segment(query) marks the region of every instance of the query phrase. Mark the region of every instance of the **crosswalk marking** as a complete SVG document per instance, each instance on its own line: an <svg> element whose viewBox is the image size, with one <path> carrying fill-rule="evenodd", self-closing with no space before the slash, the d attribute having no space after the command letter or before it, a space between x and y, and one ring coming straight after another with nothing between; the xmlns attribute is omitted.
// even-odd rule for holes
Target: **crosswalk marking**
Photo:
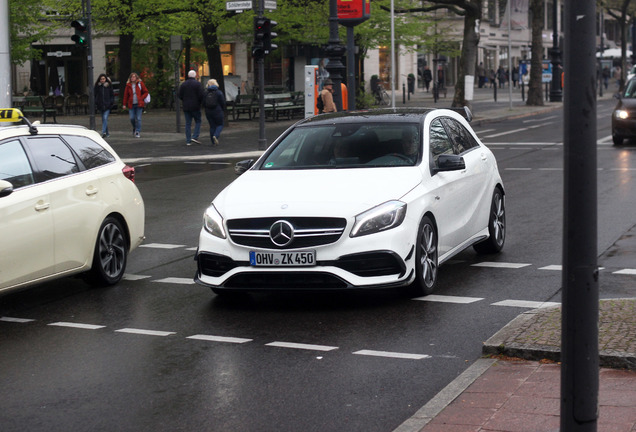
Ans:
<svg viewBox="0 0 636 432"><path fill-rule="evenodd" d="M627 269L623 269L618 271L613 272L613 274L628 275L636 275L636 269L632 269L628 268Z"/></svg>
<svg viewBox="0 0 636 432"><path fill-rule="evenodd" d="M54 322L56 323L51 323L47 325L52 326L66 327L82 329L94 330L104 328L106 327L102 325L96 325L79 323L65 322Z"/></svg>
<svg viewBox="0 0 636 432"><path fill-rule="evenodd" d="M468 304L483 300L483 298L469 297L454 296L438 295L430 295L426 296L414 298L412 300L435 302L453 303L462 304Z"/></svg>
<svg viewBox="0 0 636 432"><path fill-rule="evenodd" d="M356 355L361 355L381 357L397 358L406 359L414 359L418 360L422 359L433 358L429 355L419 354L414 354L394 352L381 351L369 350L360 350L352 353Z"/></svg>
<svg viewBox="0 0 636 432"><path fill-rule="evenodd" d="M138 275L125 273L123 277L124 280L128 280L133 281L145 279L152 277L150 276L142 275Z"/></svg>
<svg viewBox="0 0 636 432"><path fill-rule="evenodd" d="M539 268L539 270L545 270L556 271L560 271L562 270L562 266L560 265L550 265L543 267Z"/></svg>

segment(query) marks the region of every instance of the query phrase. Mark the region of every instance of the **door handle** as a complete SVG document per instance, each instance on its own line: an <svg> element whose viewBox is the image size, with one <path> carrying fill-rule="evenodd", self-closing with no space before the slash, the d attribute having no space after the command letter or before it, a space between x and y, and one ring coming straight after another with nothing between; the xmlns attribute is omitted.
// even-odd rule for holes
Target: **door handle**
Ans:
<svg viewBox="0 0 636 432"><path fill-rule="evenodd" d="M97 194L99 189L92 186L91 186L87 188L85 192L87 196L91 196Z"/></svg>
<svg viewBox="0 0 636 432"><path fill-rule="evenodd" d="M38 212L46 210L50 207L50 203L49 202L45 202L41 200L37 202L34 208Z"/></svg>

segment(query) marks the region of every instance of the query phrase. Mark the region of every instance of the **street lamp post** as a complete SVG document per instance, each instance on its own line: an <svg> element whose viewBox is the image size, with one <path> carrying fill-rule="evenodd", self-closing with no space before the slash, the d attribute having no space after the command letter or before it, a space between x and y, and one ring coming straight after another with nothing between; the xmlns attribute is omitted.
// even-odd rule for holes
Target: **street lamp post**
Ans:
<svg viewBox="0 0 636 432"><path fill-rule="evenodd" d="M561 53L559 48L558 17L558 0L553 0L553 45L551 49L549 49L549 54L551 59L552 69L552 79L550 89L550 102L561 102L563 99L561 84Z"/></svg>

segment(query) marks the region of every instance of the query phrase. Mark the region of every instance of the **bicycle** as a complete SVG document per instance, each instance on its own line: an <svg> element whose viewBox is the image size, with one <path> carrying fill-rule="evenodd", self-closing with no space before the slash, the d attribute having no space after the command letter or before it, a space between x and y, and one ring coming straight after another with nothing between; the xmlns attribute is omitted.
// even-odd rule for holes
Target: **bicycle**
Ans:
<svg viewBox="0 0 636 432"><path fill-rule="evenodd" d="M377 105L389 105L390 101L390 98L388 94L381 84L378 84L374 95L375 96L375 100Z"/></svg>

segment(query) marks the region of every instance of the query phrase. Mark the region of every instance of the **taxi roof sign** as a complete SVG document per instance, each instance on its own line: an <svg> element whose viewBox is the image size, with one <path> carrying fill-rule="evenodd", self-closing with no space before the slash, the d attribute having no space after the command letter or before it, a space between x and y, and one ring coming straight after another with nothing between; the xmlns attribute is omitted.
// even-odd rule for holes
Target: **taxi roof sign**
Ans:
<svg viewBox="0 0 636 432"><path fill-rule="evenodd" d="M24 116L20 110L16 108L0 108L0 122L21 122Z"/></svg>

